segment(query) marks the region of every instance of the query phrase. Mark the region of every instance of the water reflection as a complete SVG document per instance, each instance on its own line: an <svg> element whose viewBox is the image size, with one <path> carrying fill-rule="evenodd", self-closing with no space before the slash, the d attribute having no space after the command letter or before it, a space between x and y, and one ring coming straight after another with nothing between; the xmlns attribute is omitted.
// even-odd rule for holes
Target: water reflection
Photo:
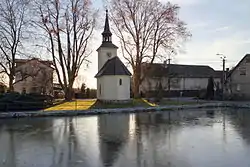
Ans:
<svg viewBox="0 0 250 167"><path fill-rule="evenodd" d="M249 146L250 142L250 114L249 110L237 110L239 111L231 112L231 114L229 116L231 123L242 138Z"/></svg>
<svg viewBox="0 0 250 167"><path fill-rule="evenodd" d="M57 138L57 141L53 140L52 143L53 141L52 147L53 151L52 155L53 155L52 161L52 165L50 166L56 166L69 167L74 166L74 159L79 157L77 157L79 150L79 142L76 136L76 131L74 125L73 118L64 118L64 122L63 126L62 126L55 131L54 132L54 137Z"/></svg>
<svg viewBox="0 0 250 167"><path fill-rule="evenodd" d="M124 114L105 115L86 117L49 118L31 119L9 120L1 120L0 125L0 167L29 167L34 166L41 167L45 166L52 167L80 167L84 166L93 167L117 167L143 167L147 166L164 167L180 166L187 167L204 167L217 166L221 167L236 166L250 166L250 161L248 157L250 150L250 112L246 110L220 110L187 111L172 111L161 113L141 113L128 115Z"/></svg>
<svg viewBox="0 0 250 167"><path fill-rule="evenodd" d="M113 115L100 115L98 119L99 134L100 152L101 158L105 166L112 166L113 164L116 160L119 154L120 150L122 150L124 145L126 142L128 138L129 132L129 115L121 115L115 114Z"/></svg>
<svg viewBox="0 0 250 167"><path fill-rule="evenodd" d="M0 136L1 150L0 154L1 164L0 166L4 166L11 167L20 166L18 162L22 161L22 163L26 164L28 160L27 157L36 158L34 155L36 155L38 149L43 146L51 143L52 135L51 131L49 129L51 128L52 122L45 119L38 119L37 121L33 120L25 119L20 120L14 120L2 121L0 125ZM39 153L42 154L46 154L48 150L46 149L41 149ZM36 161L32 159L28 161Z"/></svg>

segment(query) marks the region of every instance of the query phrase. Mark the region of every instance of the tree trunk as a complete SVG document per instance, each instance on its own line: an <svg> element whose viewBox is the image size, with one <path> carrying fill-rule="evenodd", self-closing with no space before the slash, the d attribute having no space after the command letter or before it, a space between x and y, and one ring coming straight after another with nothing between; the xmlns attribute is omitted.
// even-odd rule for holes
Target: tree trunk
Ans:
<svg viewBox="0 0 250 167"><path fill-rule="evenodd" d="M70 86L66 88L65 95L65 100L67 101L71 101L73 98L73 91L72 86L71 88Z"/></svg>
<svg viewBox="0 0 250 167"><path fill-rule="evenodd" d="M9 78L9 92L14 92L14 88L13 84L14 82L14 78L12 74L11 74Z"/></svg>
<svg viewBox="0 0 250 167"><path fill-rule="evenodd" d="M140 83L140 76L139 75L135 73L133 77L133 92L134 98L140 98L140 89L139 91Z"/></svg>

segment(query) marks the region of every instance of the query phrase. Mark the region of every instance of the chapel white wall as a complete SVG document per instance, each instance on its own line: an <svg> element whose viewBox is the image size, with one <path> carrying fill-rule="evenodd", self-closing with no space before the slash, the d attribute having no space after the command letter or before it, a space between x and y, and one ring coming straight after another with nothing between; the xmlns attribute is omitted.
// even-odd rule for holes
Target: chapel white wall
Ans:
<svg viewBox="0 0 250 167"><path fill-rule="evenodd" d="M98 71L101 69L108 59L110 59L116 56L117 56L117 48L108 48L102 47L104 48L99 48L98 51ZM111 56L109 57L106 55L109 53L111 53Z"/></svg>
<svg viewBox="0 0 250 167"><path fill-rule="evenodd" d="M105 76L102 76L98 78L97 77L98 90L97 94L97 98L101 100L129 100L130 98L130 76L122 75L110 75ZM122 85L119 84L120 80L119 82L120 78L122 81Z"/></svg>

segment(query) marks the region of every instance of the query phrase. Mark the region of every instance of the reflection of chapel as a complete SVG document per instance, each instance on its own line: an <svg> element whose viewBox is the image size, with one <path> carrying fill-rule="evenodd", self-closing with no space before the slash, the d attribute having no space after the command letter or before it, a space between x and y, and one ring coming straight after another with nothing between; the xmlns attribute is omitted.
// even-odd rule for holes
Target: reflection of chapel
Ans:
<svg viewBox="0 0 250 167"><path fill-rule="evenodd" d="M117 51L118 47L112 43L112 34L109 25L108 12L106 9L106 16L104 30L102 34L103 37L101 46L97 49L98 55L98 72L95 77L97 78L97 99L105 101L116 101L129 100L130 98L130 86L131 74L124 64L122 62L117 55Z"/></svg>

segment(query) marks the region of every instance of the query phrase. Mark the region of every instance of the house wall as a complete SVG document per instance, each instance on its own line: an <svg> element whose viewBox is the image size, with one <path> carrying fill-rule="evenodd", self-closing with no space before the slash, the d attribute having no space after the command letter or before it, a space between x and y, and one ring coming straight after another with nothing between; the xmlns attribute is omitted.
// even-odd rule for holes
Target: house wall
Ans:
<svg viewBox="0 0 250 167"><path fill-rule="evenodd" d="M207 88L208 80L210 78L171 78L170 83L170 90L198 90L205 89ZM148 78L144 80L141 85L140 88L141 91L144 92L151 90L153 91L157 89L157 84L158 84L160 80L158 79ZM168 90L168 78L162 78L162 83L161 81L164 90ZM216 83L220 83L218 84L221 85L220 82L221 79L219 78L214 78L214 82Z"/></svg>
<svg viewBox="0 0 250 167"><path fill-rule="evenodd" d="M97 98L101 100L129 100L130 98L130 76L116 75L114 76L102 76L98 78L97 79ZM122 85L119 85L119 80L121 79L122 81Z"/></svg>
<svg viewBox="0 0 250 167"><path fill-rule="evenodd" d="M155 78L148 78L144 79L140 86L140 91L144 92L152 90L153 91L157 89L158 84L160 81L159 79ZM180 90L181 88L181 79L177 78L173 78L172 80L171 78L171 88L169 89L174 90ZM162 84L163 89L168 90L168 79L166 78L162 78L161 82Z"/></svg>
<svg viewBox="0 0 250 167"><path fill-rule="evenodd" d="M43 64L36 60L31 60L33 61L28 61L27 63L20 66L15 70L19 71L18 70L22 71L16 73L15 77L15 81L20 81L15 84L14 85L14 91L21 93L25 90L27 94L28 93L42 93L44 89L44 93L48 95L53 95L53 69ZM26 78L22 80L22 75L23 75L25 74L32 75L28 77L24 77ZM36 64L35 66L33 65Z"/></svg>
<svg viewBox="0 0 250 167"><path fill-rule="evenodd" d="M181 78L181 84L180 89L183 90L197 90L206 89L208 84L208 79L210 78ZM219 78L214 78L214 82L216 83L220 83L221 79Z"/></svg>
<svg viewBox="0 0 250 167"><path fill-rule="evenodd" d="M116 56L117 56L117 49L115 48L107 48L101 47L103 48L99 48L98 51L98 71L101 69L108 59L110 59ZM106 54L111 53L111 57L106 56L108 55Z"/></svg>
<svg viewBox="0 0 250 167"><path fill-rule="evenodd" d="M250 98L250 61L244 60L239 64L239 65L233 72L230 77L229 80L230 93L235 94L241 95L247 98ZM245 74L245 75L242 74L246 73Z"/></svg>

